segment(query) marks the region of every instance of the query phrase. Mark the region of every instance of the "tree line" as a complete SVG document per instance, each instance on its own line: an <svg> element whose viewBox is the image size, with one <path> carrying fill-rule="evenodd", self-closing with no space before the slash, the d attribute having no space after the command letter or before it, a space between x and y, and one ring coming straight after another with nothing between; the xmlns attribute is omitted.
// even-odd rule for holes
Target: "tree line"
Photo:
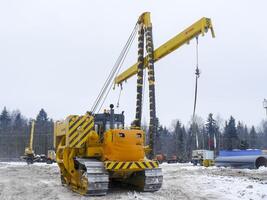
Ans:
<svg viewBox="0 0 267 200"><path fill-rule="evenodd" d="M246 149L267 149L267 121L262 121L259 127L255 128L255 126L248 127L247 125L239 121L236 122L235 118L232 116L222 124L221 120L215 119L213 114L209 114L204 122L198 117L190 122L186 126L178 120L175 120L170 128L162 125L161 126L158 120L158 129L155 142L155 149L157 154L163 154L171 156L176 155L181 160L187 161L191 159L192 150L197 149L201 149L214 150L217 155L219 150ZM0 115L0 157L9 157L20 156L24 153L24 148L28 145L32 119L24 117L19 110L9 111L4 107ZM53 119L49 118L45 110L41 109L34 120L36 121L34 137L34 150L39 154L45 154L48 150L53 148ZM143 129L148 131L148 126L143 123Z"/></svg>
<svg viewBox="0 0 267 200"><path fill-rule="evenodd" d="M222 126L219 121L214 119L213 115L214 114L210 113L205 121L199 120L192 120L187 127L178 120L177 119L170 129L167 128L161 125L158 128L158 132L156 138L156 146L155 150L157 154L163 154L167 156L175 155L180 160L187 161L191 159L192 150L199 149L214 150L217 156L220 150L247 149L267 149L267 121L262 121L260 125L257 129L253 126L249 127L245 124L239 121L236 122L235 118L232 115Z"/></svg>
<svg viewBox="0 0 267 200"><path fill-rule="evenodd" d="M5 106L0 115L0 134L28 134L31 126L31 120L35 120L35 134L44 134L52 132L53 128L53 120L48 118L48 116L45 110L43 109L40 110L35 119L30 119L32 118L29 119L23 116L19 110L17 110L10 112L9 112Z"/></svg>
<svg viewBox="0 0 267 200"><path fill-rule="evenodd" d="M12 111L8 111L6 107L4 107L0 115L0 160L11 158L18 158L24 154L25 147L29 145L31 125L32 120L35 120L35 128L33 142L33 146L36 154L47 154L48 150L53 148L53 120L48 118L47 112L43 109L40 110L35 119L27 118L23 116L19 110Z"/></svg>

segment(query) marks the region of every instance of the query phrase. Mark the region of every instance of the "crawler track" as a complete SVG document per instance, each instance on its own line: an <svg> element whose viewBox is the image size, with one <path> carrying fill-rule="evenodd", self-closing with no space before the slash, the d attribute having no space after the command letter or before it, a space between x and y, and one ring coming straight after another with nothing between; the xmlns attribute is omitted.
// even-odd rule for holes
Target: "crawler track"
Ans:
<svg viewBox="0 0 267 200"><path fill-rule="evenodd" d="M107 194L109 182L109 177L108 173L105 169L103 163L103 162L91 159L77 159L75 164L78 164L79 169L83 175L82 179L87 182L88 187L85 195L88 196L102 196Z"/></svg>
<svg viewBox="0 0 267 200"><path fill-rule="evenodd" d="M157 168L155 169L147 169L143 172L144 176L144 184L143 191L148 192L152 192L157 191L161 188L163 180L163 177L161 168Z"/></svg>

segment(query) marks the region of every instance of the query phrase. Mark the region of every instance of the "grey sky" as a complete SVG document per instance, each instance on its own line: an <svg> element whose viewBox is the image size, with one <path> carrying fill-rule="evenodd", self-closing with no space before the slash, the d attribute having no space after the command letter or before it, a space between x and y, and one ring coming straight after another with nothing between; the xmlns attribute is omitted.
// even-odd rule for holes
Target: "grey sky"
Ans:
<svg viewBox="0 0 267 200"><path fill-rule="evenodd" d="M28 117L35 117L40 108L44 108L53 119L62 119L69 114L81 114L90 109L105 79L118 56L130 33L139 15L145 11L150 11L153 24L154 45L157 47L203 16L211 18L215 29L216 38L212 39L210 34L200 39L200 66L202 73L199 82L199 99L196 113L205 119L210 112L220 115L224 119L232 115L237 119L249 124L258 124L264 117L265 112L262 107L263 98L267 97L266 89L267 67L267 34L266 21L267 17L265 1L188 1L162 1L158 0L132 1L119 0L115 1L49 1L7 1L1 0L0 5L0 64L1 72L0 85L1 89L0 110L6 105L9 110L20 109L22 113ZM195 40L188 45L184 46L162 60L156 63L156 86L157 114L163 124L170 125L172 119L179 119L186 124L192 114L194 86L195 54ZM125 84L121 99L119 111L125 110L128 124L134 118L136 90L135 86L136 79L132 78ZM136 46L133 47L123 69L125 69L136 61ZM109 97L106 106L111 102L116 103L118 94L118 88ZM144 112L148 113L146 105ZM148 122L148 116L144 117Z"/></svg>

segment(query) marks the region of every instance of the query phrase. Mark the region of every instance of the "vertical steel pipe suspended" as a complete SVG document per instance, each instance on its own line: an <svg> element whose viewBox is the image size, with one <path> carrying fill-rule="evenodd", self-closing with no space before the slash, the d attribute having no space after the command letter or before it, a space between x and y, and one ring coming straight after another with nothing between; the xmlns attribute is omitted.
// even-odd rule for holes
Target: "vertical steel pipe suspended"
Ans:
<svg viewBox="0 0 267 200"><path fill-rule="evenodd" d="M153 55L154 50L152 32L152 26L150 25L145 28L146 48L148 59L147 66L148 64L148 72L149 92L149 105L150 115L149 134L149 144L151 145L151 149L150 158L154 157L155 149L155 138L157 129L156 124L156 115L155 88L155 81L154 62L154 53Z"/></svg>
<svg viewBox="0 0 267 200"><path fill-rule="evenodd" d="M140 129L141 127L142 108L142 104L143 88L143 77L144 59L144 32L143 23L139 22L138 39L138 62L137 81L137 87L136 106L136 114L134 123L134 127Z"/></svg>

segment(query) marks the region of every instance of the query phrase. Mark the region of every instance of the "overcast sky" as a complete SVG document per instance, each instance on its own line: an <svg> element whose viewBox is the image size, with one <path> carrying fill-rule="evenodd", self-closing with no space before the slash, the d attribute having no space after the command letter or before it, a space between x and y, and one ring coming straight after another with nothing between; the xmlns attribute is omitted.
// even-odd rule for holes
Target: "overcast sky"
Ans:
<svg viewBox="0 0 267 200"><path fill-rule="evenodd" d="M202 72L199 81L199 90L197 114L205 119L210 112L220 115L222 119L227 119L230 115L250 125L257 125L266 116L262 105L263 99L267 97L267 31L266 24L267 14L266 10L267 5L266 1L213 1L179 1L163 0L127 1L123 0L71 1L64 0L60 1L44 0L22 1L0 0L0 67L1 71L0 84L0 110L5 106L10 110L18 109L27 117L35 117L40 109L44 108L52 119L61 119L70 114L83 114L90 109L97 95L128 37L139 15L145 11L150 11L153 25L154 46L157 47L199 19L204 16L212 19L216 35L214 40L209 33L199 39L199 66ZM189 45L185 45L155 64L156 84L156 100L157 114L162 124L169 126L173 119L180 119L183 123L187 123L192 115L194 91L195 49L194 39ZM132 77L124 86L118 112L125 110L127 124L134 119L136 91L136 77ZM127 58L123 69L130 67L137 59L137 49L135 44ZM116 104L119 90L115 89L106 101L106 107L111 103ZM144 120L149 121L147 107L145 106Z"/></svg>

